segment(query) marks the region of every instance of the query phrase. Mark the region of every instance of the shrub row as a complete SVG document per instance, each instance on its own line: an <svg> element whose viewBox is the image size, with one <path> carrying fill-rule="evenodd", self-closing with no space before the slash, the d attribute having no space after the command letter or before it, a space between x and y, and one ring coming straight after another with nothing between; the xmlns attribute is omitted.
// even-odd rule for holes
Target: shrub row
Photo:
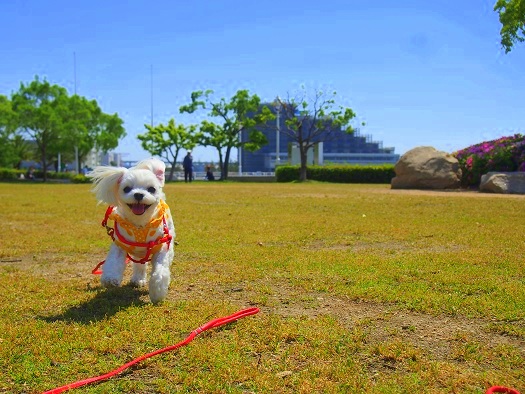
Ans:
<svg viewBox="0 0 525 394"><path fill-rule="evenodd" d="M312 180L337 183L390 183L395 174L393 165L370 166L352 165L330 165L328 166L312 166L307 168L307 179ZM299 166L288 166L279 166L276 171L276 180L279 182L290 182L299 180ZM74 183L91 183L90 179L82 174L47 172L48 179L69 180ZM19 180L22 173L25 177L27 171L23 170L0 168L0 180L5 181L14 181ZM34 176L39 179L42 179L43 175L42 171L35 171Z"/></svg>
<svg viewBox="0 0 525 394"><path fill-rule="evenodd" d="M47 178L49 179L62 180L71 180L71 178L75 176L75 173L67 172L62 172L48 171L47 174ZM43 171L41 170L35 170L34 173L35 178L42 179L43 177Z"/></svg>
<svg viewBox="0 0 525 394"><path fill-rule="evenodd" d="M328 165L326 166L315 166L307 167L307 179L312 180L337 183L371 183L390 184L393 177L395 177L394 165L362 166L364 165ZM277 166L276 177L277 182L290 182L299 180L299 166Z"/></svg>
<svg viewBox="0 0 525 394"><path fill-rule="evenodd" d="M76 183L91 183L91 179L86 176L82 174L77 174L79 175L75 175L71 178L71 182Z"/></svg>
<svg viewBox="0 0 525 394"><path fill-rule="evenodd" d="M58 173L50 170L47 174L47 178L53 180L62 180L66 181L68 180L74 183L89 183L90 179L83 175L79 174L79 175L69 172L62 172ZM14 181L21 180L22 174L27 181L27 170L23 170L8 168L0 168L0 181ZM43 172L40 170L35 170L33 174L36 179L43 179Z"/></svg>
<svg viewBox="0 0 525 394"><path fill-rule="evenodd" d="M25 170L20 170L8 168L0 168L0 180L7 181L14 181L20 179L21 175L25 176L26 172Z"/></svg>

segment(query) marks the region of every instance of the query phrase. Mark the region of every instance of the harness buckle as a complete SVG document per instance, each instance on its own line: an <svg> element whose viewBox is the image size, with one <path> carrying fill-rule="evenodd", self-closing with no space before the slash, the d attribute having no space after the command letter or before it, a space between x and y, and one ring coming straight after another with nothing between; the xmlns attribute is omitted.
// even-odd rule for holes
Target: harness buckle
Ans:
<svg viewBox="0 0 525 394"><path fill-rule="evenodd" d="M105 227L106 229L107 234L114 240L114 228L112 228L106 225Z"/></svg>

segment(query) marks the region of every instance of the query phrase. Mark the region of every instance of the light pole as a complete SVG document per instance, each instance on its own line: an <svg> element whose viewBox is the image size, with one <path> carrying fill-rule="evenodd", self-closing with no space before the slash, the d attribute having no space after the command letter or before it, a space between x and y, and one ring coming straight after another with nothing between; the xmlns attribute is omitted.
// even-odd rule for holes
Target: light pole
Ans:
<svg viewBox="0 0 525 394"><path fill-rule="evenodd" d="M238 175L241 176L242 176L242 124L239 129L239 135L238 133L239 138L238 157Z"/></svg>
<svg viewBox="0 0 525 394"><path fill-rule="evenodd" d="M153 127L153 65L151 65L150 68L150 94L151 112L151 127Z"/></svg>
<svg viewBox="0 0 525 394"><path fill-rule="evenodd" d="M239 147L237 150L237 159L239 163L239 169L238 167L239 175L240 176L242 176L242 136L242 130L239 134Z"/></svg>
<svg viewBox="0 0 525 394"><path fill-rule="evenodd" d="M276 101L276 107L275 105L276 111L276 154L275 167L274 171L280 163L280 122L281 102L279 96L277 96Z"/></svg>
<svg viewBox="0 0 525 394"><path fill-rule="evenodd" d="M75 148L75 170L77 175L80 174L80 169L78 151L78 147L75 143L74 150ZM74 94L77 95L77 79L76 60L76 52L74 52Z"/></svg>

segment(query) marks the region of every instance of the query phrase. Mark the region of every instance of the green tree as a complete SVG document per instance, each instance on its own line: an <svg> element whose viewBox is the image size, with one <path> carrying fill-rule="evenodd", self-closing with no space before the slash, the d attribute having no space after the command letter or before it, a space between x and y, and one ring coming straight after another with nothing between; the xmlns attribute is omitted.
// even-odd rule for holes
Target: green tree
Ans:
<svg viewBox="0 0 525 394"><path fill-rule="evenodd" d="M74 151L71 147L77 148L78 152L79 162L82 162L92 149L95 148L105 153L112 149L116 148L120 139L125 135L122 118L121 120L117 114L107 114L103 113L96 100L88 100L87 98L77 95L69 97L67 110L64 116L64 129L66 132L61 135L60 142L58 148L63 152L67 152L65 157L71 159Z"/></svg>
<svg viewBox="0 0 525 394"><path fill-rule="evenodd" d="M499 19L502 26L500 31L501 39L501 43L504 48L506 53L509 53L512 49L515 43L525 41L525 0L497 0L493 10L499 13Z"/></svg>
<svg viewBox="0 0 525 394"><path fill-rule="evenodd" d="M98 116L97 121L93 122L93 127L91 130L94 135L95 146L103 152L106 153L111 150L116 148L118 145L120 140L125 137L126 133L123 125L123 121L117 113L109 114L101 112L96 101L92 101L96 105Z"/></svg>
<svg viewBox="0 0 525 394"><path fill-rule="evenodd" d="M19 91L12 95L13 108L18 117L18 126L24 131L27 136L35 141L38 154L43 167L45 181L47 178L47 168L51 159L57 152L60 136L64 133L63 116L66 112L67 104L67 91L63 88L56 85L52 85L46 81L41 81L37 78L28 85L21 84Z"/></svg>
<svg viewBox="0 0 525 394"><path fill-rule="evenodd" d="M282 132L289 136L297 145L300 153L300 181L305 181L307 178L307 152L316 144L320 142L326 141L336 136L338 131L344 128L347 133L353 133L354 129L350 126L350 122L356 115L352 109L341 107L343 106L335 107L335 101L336 91L330 97L320 91L316 91L312 100L308 100L305 89L304 88L299 98L289 98L286 100L277 99L276 105L279 106L287 127L283 128Z"/></svg>
<svg viewBox="0 0 525 394"><path fill-rule="evenodd" d="M223 179L224 157L223 153L225 148L228 146L228 141L227 134L223 131L222 126L209 121L203 120L200 127L201 135L200 144L204 146L209 146L213 147L217 150L219 158L219 168L221 172L221 179Z"/></svg>
<svg viewBox="0 0 525 394"><path fill-rule="evenodd" d="M17 117L12 107L12 103L6 96L0 95L0 146L2 147L0 150L0 167L16 168L20 168L21 161L32 158L32 150L29 144L23 138L17 130Z"/></svg>
<svg viewBox="0 0 525 394"><path fill-rule="evenodd" d="M201 123L200 130L203 134L201 143L206 146L213 146L218 150L220 161L221 180L227 179L229 162L232 148L242 147L247 150L255 151L268 142L266 137L258 128L266 126L266 122L276 118L266 106L260 107L260 98L256 95L250 95L248 90L240 90L228 101L222 97L218 102L214 102L209 98L213 91L196 91L191 94L191 103L180 107L180 113L192 113L201 108L209 111L208 116L221 119L218 123L205 120ZM240 141L239 137L241 133L248 135L247 141Z"/></svg>
<svg viewBox="0 0 525 394"><path fill-rule="evenodd" d="M185 126L181 124L175 125L175 119L171 118L167 125L161 124L154 127L150 125L145 124L146 132L137 136L140 141L143 148L154 156L158 156L170 163L171 169L167 180L172 180L178 156L181 149L192 150L198 143L200 138L200 134L196 132L196 125Z"/></svg>
<svg viewBox="0 0 525 394"><path fill-rule="evenodd" d="M93 148L99 149L105 152L116 147L120 138L126 135L122 121L117 114L111 115L103 113L95 100L90 101L83 97L76 95L70 97L65 89L57 85L52 85L46 80L41 81L37 76L30 84L21 83L20 89L12 95L11 99L14 111L17 117L17 128L21 129L27 137L35 141L38 155L43 167L44 181L47 180L47 167L56 158L59 153L71 157L74 147L78 148L80 160Z"/></svg>

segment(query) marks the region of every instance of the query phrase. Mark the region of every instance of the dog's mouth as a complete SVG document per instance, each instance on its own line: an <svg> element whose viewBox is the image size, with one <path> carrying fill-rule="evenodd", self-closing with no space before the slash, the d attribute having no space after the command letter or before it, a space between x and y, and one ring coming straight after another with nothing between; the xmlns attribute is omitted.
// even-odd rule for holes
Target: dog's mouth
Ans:
<svg viewBox="0 0 525 394"><path fill-rule="evenodd" d="M135 203L131 204L128 204L129 207L135 215L141 215L145 213L146 211L151 205L149 205L141 203Z"/></svg>

